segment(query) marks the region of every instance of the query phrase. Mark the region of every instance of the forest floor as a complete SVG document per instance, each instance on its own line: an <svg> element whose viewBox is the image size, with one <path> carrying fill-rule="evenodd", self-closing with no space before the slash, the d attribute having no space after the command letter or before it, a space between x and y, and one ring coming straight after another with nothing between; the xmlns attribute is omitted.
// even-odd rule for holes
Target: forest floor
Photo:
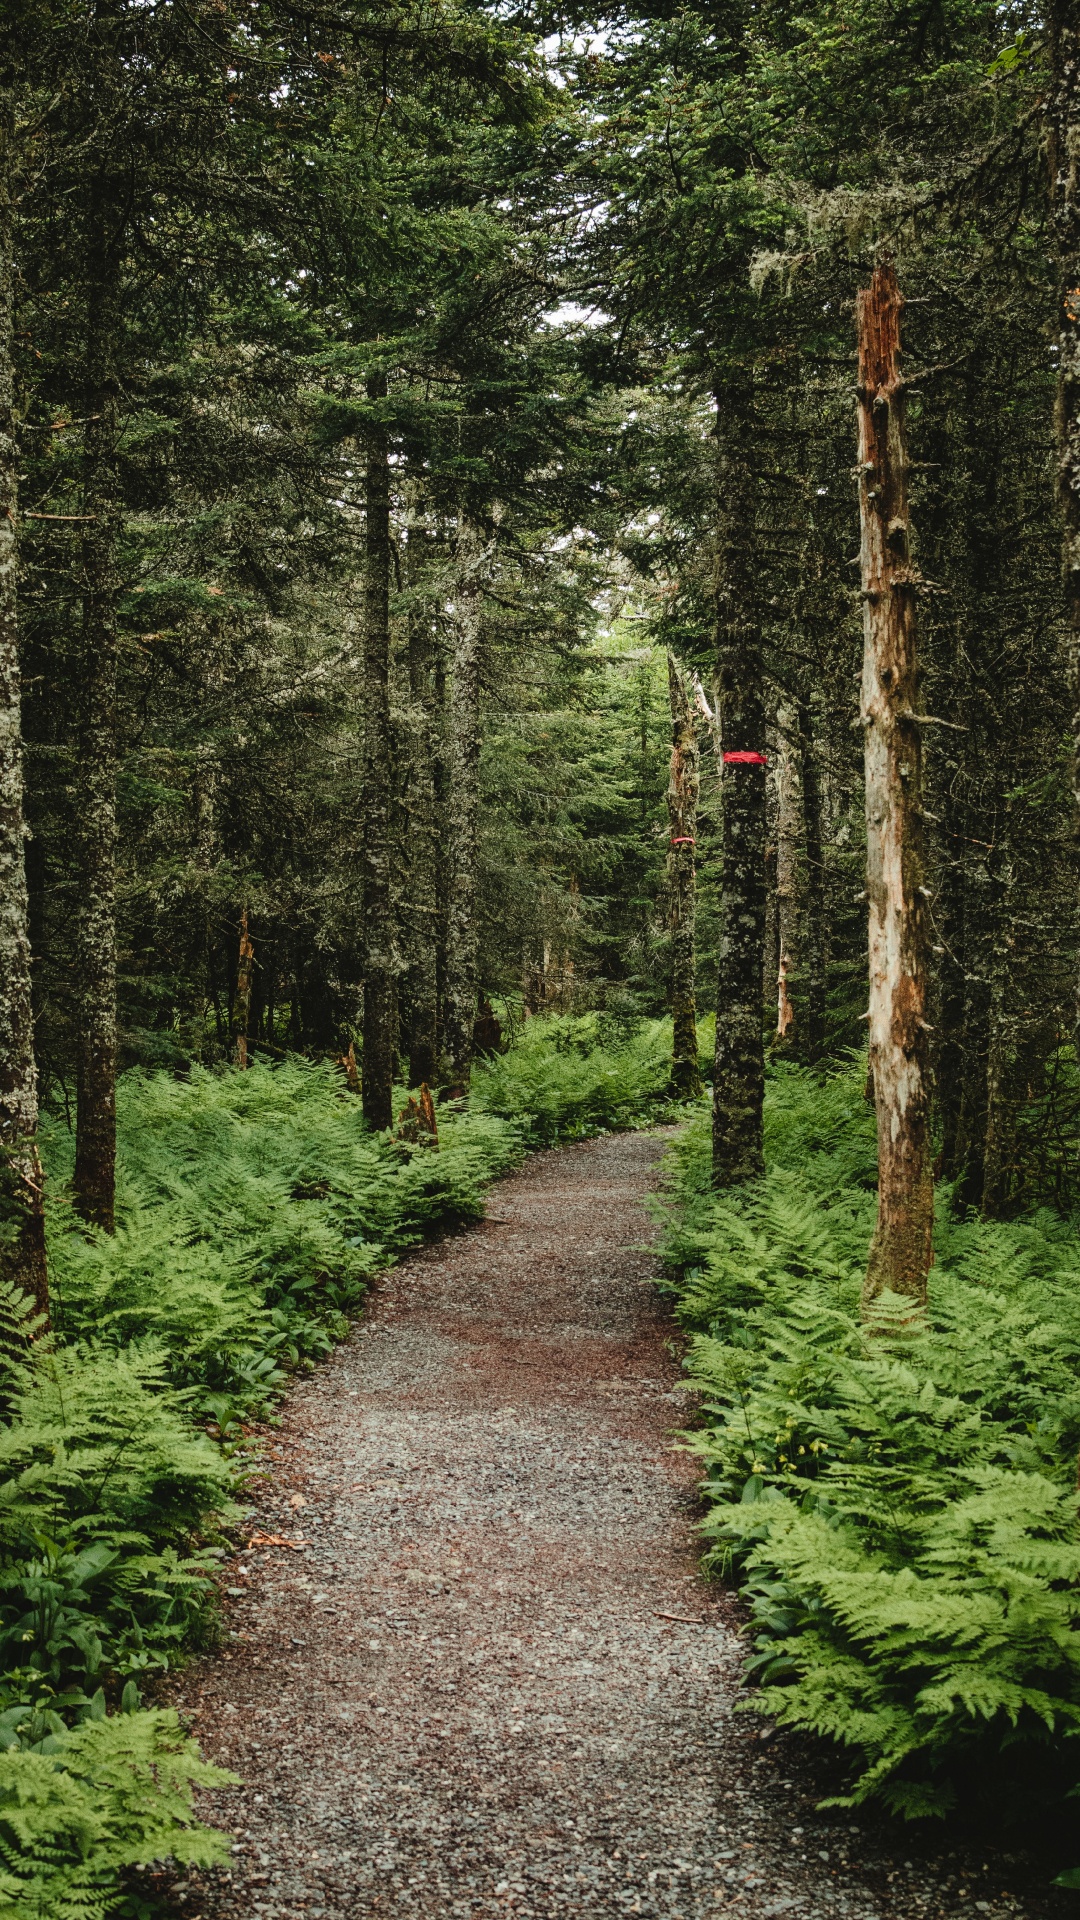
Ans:
<svg viewBox="0 0 1080 1920"><path fill-rule="evenodd" d="M537 1155L493 1191L491 1216L477 1228L421 1250L380 1280L361 1324L330 1360L291 1393L268 1453L252 1549L229 1571L231 1648L188 1669L180 1692L205 1753L242 1774L243 1788L213 1796L208 1812L236 1835L232 1874L192 1874L174 1890L178 1912L206 1920L308 1920L308 1916L643 1915L688 1920L732 1914L742 1920L1041 1914L1072 1909L1034 1891L1018 1859L813 1810L826 1787L810 1751L736 1713L740 1656L737 1604L697 1575L695 1465L671 1440L691 1412L680 1382L675 1329L655 1288L644 1197L656 1180L663 1135L620 1134Z"/></svg>

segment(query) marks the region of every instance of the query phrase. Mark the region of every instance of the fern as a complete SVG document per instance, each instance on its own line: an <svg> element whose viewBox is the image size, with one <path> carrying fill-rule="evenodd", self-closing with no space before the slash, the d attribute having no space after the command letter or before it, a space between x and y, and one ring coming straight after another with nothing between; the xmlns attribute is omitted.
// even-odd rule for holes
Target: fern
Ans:
<svg viewBox="0 0 1080 1920"><path fill-rule="evenodd" d="M192 1791L235 1784L235 1776L202 1760L172 1711L154 1710L90 1719L73 1731L53 1735L35 1749L0 1752L0 1908L14 1920L102 1920L121 1903L124 1870L170 1857L186 1865L212 1866L227 1859L227 1837L195 1821Z"/></svg>
<svg viewBox="0 0 1080 1920"><path fill-rule="evenodd" d="M1076 1779L1080 1709L1080 1538L1074 1464L1080 1435L1080 1245L1073 1230L1046 1213L1008 1225L942 1220L928 1317L913 1326L908 1302L882 1300L872 1327L859 1319L859 1289L872 1218L872 1124L854 1068L825 1081L788 1067L770 1081L767 1113L768 1177L739 1193L708 1194L702 1174L703 1134L697 1122L673 1159L677 1214L668 1237L679 1309L692 1334L689 1367L704 1393L703 1426L687 1440L703 1462L712 1509L704 1526L712 1565L739 1570L750 1603L758 1709L834 1743L855 1761L843 1805L875 1798L906 1818L942 1812L975 1781L1011 1793L1026 1774L1033 1790L1065 1792Z"/></svg>

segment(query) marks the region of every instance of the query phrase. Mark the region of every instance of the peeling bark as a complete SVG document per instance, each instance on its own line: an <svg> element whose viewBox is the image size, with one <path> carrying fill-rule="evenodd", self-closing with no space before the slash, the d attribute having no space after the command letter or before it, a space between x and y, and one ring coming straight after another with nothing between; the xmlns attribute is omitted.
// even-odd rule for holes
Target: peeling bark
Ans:
<svg viewBox="0 0 1080 1920"><path fill-rule="evenodd" d="M915 601L917 577L911 558L911 530L907 496L904 381L899 366L901 297L892 265L884 262L858 297L859 398L859 481L864 637L861 717L864 730L869 921L869 1055L875 1095L879 1169L878 1213L863 1291L864 1307L886 1289L923 1304L932 1256L933 1189L929 1127L929 1055L926 1017L928 944L923 886L922 744L919 720Z"/></svg>
<svg viewBox="0 0 1080 1920"><path fill-rule="evenodd" d="M78 1004L76 1152L73 1181L75 1208L85 1220L111 1233L115 1203L117 1012L116 955L117 597L116 547L120 518L116 462L120 407L115 357L119 319L117 228L119 219L107 181L92 183L88 216L89 288L86 331L83 508L87 521L81 555L83 576L80 688L83 717L79 761L79 901L77 934Z"/></svg>
<svg viewBox="0 0 1080 1920"><path fill-rule="evenodd" d="M38 1103L34 1051L23 801L20 674L18 641L16 520L18 469L12 356L14 288L12 176L13 116L11 97L0 97L0 1272L29 1294L47 1323L49 1308L43 1210L43 1177L37 1145Z"/></svg>
<svg viewBox="0 0 1080 1920"><path fill-rule="evenodd" d="M672 717L672 744L667 799L669 826L668 881L669 923L671 938L671 1000L673 1020L672 1088L682 1098L696 1097L701 1092L696 1021L696 952L695 933L696 837L699 788L699 759L695 726L687 693L674 659L668 654L669 691Z"/></svg>
<svg viewBox="0 0 1080 1920"><path fill-rule="evenodd" d="M364 646L365 711L364 740L364 982L362 1088L363 1114L379 1131L392 1125L392 1090L396 1052L396 964L391 885L391 734L389 693L390 619L390 481L388 433L384 424L375 419L369 429L366 475L366 560ZM373 376L368 383L369 398L376 402L387 395L386 376Z"/></svg>
<svg viewBox="0 0 1080 1920"><path fill-rule="evenodd" d="M452 1096L467 1091L471 1072L478 983L478 940L476 882L480 746L479 710L481 627L481 573L483 560L471 535L462 540L460 585L457 591L450 702L449 773L447 788L447 897L443 1040L447 1089Z"/></svg>
<svg viewBox="0 0 1080 1920"><path fill-rule="evenodd" d="M748 379L735 379L717 391L719 502L717 593L717 715L725 760L722 764L723 852L712 1140L713 1182L720 1188L760 1175L764 1167L762 1125L764 1082L762 991L765 920L765 767L754 760L728 761L729 752L763 755L765 726L760 633L757 610L756 499L753 464L753 388Z"/></svg>
<svg viewBox="0 0 1080 1920"><path fill-rule="evenodd" d="M232 1008L231 1022L234 1047L234 1064L244 1070L249 1066L248 1050L254 967L254 949L250 934L248 909L245 903L241 913L236 985Z"/></svg>

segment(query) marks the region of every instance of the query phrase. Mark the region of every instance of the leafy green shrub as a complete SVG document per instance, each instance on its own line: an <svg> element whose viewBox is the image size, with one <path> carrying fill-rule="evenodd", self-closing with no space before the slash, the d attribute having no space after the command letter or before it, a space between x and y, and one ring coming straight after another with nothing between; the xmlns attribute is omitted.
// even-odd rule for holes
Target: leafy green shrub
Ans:
<svg viewBox="0 0 1080 1920"><path fill-rule="evenodd" d="M139 1711L105 1717L103 1707L74 1730L53 1731L33 1748L11 1748L0 1753L0 1909L13 1920L103 1920L122 1903L124 1870L168 1857L188 1865L215 1865L227 1859L227 1836L199 1824L192 1814L192 1790L231 1784L235 1777L204 1761L171 1710Z"/></svg>
<svg viewBox="0 0 1080 1920"><path fill-rule="evenodd" d="M859 1291L873 1216L873 1119L853 1068L826 1081L786 1068L769 1085L767 1178L738 1193L707 1194L704 1122L697 1119L677 1149L674 1182L683 1207L670 1239L681 1314L693 1333L689 1367L705 1393L704 1425L690 1441L703 1460L712 1509L705 1527L714 1566L739 1568L750 1604L759 1709L845 1748L857 1762L843 1805L874 1797L906 1817L942 1812L975 1781L1066 1787L1076 1778L1080 1724L1080 1554L1075 1465L1080 1436L1080 1248L1073 1230L1046 1213L1008 1225L942 1220L927 1320L913 1325L909 1304L886 1298L870 1325L859 1319Z"/></svg>

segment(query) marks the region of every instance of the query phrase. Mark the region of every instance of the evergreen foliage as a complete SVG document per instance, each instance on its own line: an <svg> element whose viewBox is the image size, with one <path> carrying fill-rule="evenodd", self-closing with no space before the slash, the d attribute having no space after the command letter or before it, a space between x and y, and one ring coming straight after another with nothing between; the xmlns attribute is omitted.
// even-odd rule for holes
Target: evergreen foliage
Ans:
<svg viewBox="0 0 1080 1920"><path fill-rule="evenodd" d="M1006 1224L940 1214L929 1315L890 1295L868 1321L859 1314L859 1290L873 1215L873 1123L857 1064L824 1080L789 1065L773 1072L767 1104L767 1177L739 1194L708 1195L706 1121L696 1120L674 1152L675 1190L682 1203L669 1240L680 1315L693 1333L689 1370L704 1392L702 1428L689 1441L705 1467L710 1565L738 1569L752 1613L754 1708L830 1741L853 1760L848 1786L829 1803L855 1805L873 1798L907 1819L941 1813L976 1790L1012 1812L1066 1792L1077 1778L1075 1734L1080 1722L1080 1560L1076 1466L1080 1435L1080 1246L1073 1228L1046 1210Z"/></svg>

